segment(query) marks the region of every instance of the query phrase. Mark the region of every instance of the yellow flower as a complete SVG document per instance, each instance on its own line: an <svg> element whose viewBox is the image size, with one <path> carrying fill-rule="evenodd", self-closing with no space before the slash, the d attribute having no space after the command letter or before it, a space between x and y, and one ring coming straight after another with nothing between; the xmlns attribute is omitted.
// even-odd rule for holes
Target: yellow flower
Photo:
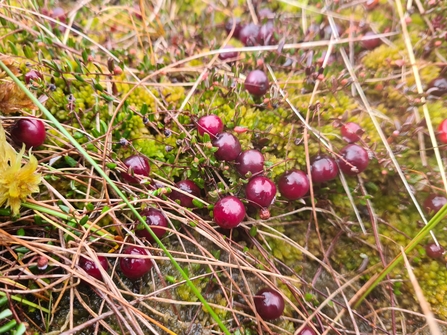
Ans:
<svg viewBox="0 0 447 335"><path fill-rule="evenodd" d="M13 215L19 214L21 202L26 200L27 197L34 193L39 191L39 185L41 181L41 175L36 172L38 164L37 159L30 154L29 162L22 166L22 158L25 151L25 145L18 154L6 140L5 131L0 123L0 207L6 202L6 206L11 208Z"/></svg>

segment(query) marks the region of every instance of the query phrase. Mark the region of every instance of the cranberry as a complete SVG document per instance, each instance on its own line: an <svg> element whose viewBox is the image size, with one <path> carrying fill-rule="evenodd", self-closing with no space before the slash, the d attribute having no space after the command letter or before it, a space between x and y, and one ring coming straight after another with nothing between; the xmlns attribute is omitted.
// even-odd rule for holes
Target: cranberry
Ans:
<svg viewBox="0 0 447 335"><path fill-rule="evenodd" d="M197 123L197 127L198 133L202 136L206 133L212 138L213 138L218 134L222 132L224 127L222 120L216 115L210 114L212 115L207 115L200 118Z"/></svg>
<svg viewBox="0 0 447 335"><path fill-rule="evenodd" d="M168 223L166 218L163 213L159 210L152 208L146 208L140 212L140 216L146 217L146 222L150 227L156 236L160 239L167 231L163 228L168 228ZM148 232L146 228L144 227L137 228L135 232L137 236L141 237L145 237L149 242L154 242L152 235ZM140 221L137 221L136 224L139 225Z"/></svg>
<svg viewBox="0 0 447 335"><path fill-rule="evenodd" d="M139 4L135 4L133 5L134 13L135 17L139 20L142 20L142 15Z"/></svg>
<svg viewBox="0 0 447 335"><path fill-rule="evenodd" d="M183 180L176 183L176 187L184 192L192 195L199 198L201 192L199 187L191 180ZM173 189L169 196L172 200L179 200L181 206L190 208L194 207L193 202L193 198L189 196L179 192Z"/></svg>
<svg viewBox="0 0 447 335"><path fill-rule="evenodd" d="M351 122L349 122L344 124L341 128L341 133L343 140L344 140L349 143L352 143L356 142L360 140L360 136L363 132L363 130L357 123Z"/></svg>
<svg viewBox="0 0 447 335"><path fill-rule="evenodd" d="M233 196L226 196L218 201L215 205L213 210L214 220L219 226L225 229L231 229L237 227L244 218L246 213L244 205L237 197Z"/></svg>
<svg viewBox="0 0 447 335"><path fill-rule="evenodd" d="M255 307L257 312L262 319L267 320L273 320L279 318L282 314L284 310L285 305L284 300L280 293L270 288L264 288L257 292L254 298Z"/></svg>
<svg viewBox="0 0 447 335"><path fill-rule="evenodd" d="M101 272L97 264L93 261L81 256L79 260L79 266L89 275L99 280L102 280L102 277ZM108 263L106 257L102 256L98 256L99 264L106 272L108 269Z"/></svg>
<svg viewBox="0 0 447 335"><path fill-rule="evenodd" d="M336 178L338 174L338 167L334 159L328 156L324 155L319 155L314 157L311 163L311 177L313 182L317 183L321 183L329 181Z"/></svg>
<svg viewBox="0 0 447 335"><path fill-rule="evenodd" d="M372 37L377 36L377 34L371 31L367 32L367 34L366 32L361 41L361 44L364 49L370 50L374 49L380 45L381 44L381 40L379 37L371 38ZM367 38L369 39L364 39Z"/></svg>
<svg viewBox="0 0 447 335"><path fill-rule="evenodd" d="M217 135L215 139L212 142L213 146L219 148L214 154L216 158L221 161L232 161L237 158L241 151L241 145L239 141L235 136L230 133L225 132Z"/></svg>
<svg viewBox="0 0 447 335"><path fill-rule="evenodd" d="M425 246L426 253L429 257L434 259L438 259L442 257L445 251L445 249L441 246L439 246L434 243L430 243Z"/></svg>
<svg viewBox="0 0 447 335"><path fill-rule="evenodd" d="M149 161L147 157L142 155L132 155L124 160L123 162L128 169L129 173L125 172L121 172L121 177L129 183L134 184L138 184L140 180L133 175L140 175L145 177L149 177L150 169Z"/></svg>
<svg viewBox="0 0 447 335"><path fill-rule="evenodd" d="M16 121L11 130L11 138L16 144L20 146L25 145L27 149L33 147L35 148L43 144L46 138L46 132L44 122L36 118L24 118Z"/></svg>
<svg viewBox="0 0 447 335"><path fill-rule="evenodd" d="M340 168L345 174L350 175L356 175L364 171L367 167L369 163L369 157L367 151L362 147L356 144L347 144L340 152L341 157L343 158L339 160L339 164Z"/></svg>
<svg viewBox="0 0 447 335"><path fill-rule="evenodd" d="M443 144L447 144L447 119L446 119L442 121L438 127L438 138Z"/></svg>
<svg viewBox="0 0 447 335"><path fill-rule="evenodd" d="M230 51L232 52L228 52L220 53L218 57L218 58L223 61L228 62L234 61L239 55L240 54L236 51ZM235 49L234 47L230 45L225 45L221 50L225 49L226 50L231 50Z"/></svg>
<svg viewBox="0 0 447 335"><path fill-rule="evenodd" d="M262 172L264 167L264 158L261 152L257 150L251 149L243 152L237 157L236 162L236 168L239 173L244 177L249 171L253 175Z"/></svg>
<svg viewBox="0 0 447 335"><path fill-rule="evenodd" d="M268 21L268 22L262 25L259 30L257 37L257 42L261 45L275 45L277 42L275 38L275 30L274 25L272 21Z"/></svg>
<svg viewBox="0 0 447 335"><path fill-rule="evenodd" d="M255 70L250 72L247 76L245 81L244 84L245 89L252 95L257 96L263 96L268 91L269 87L269 83L267 75L262 71L260 70Z"/></svg>
<svg viewBox="0 0 447 335"><path fill-rule="evenodd" d="M241 29L239 35L239 40L246 46L252 46L256 45L256 43L260 27L254 23L250 23Z"/></svg>
<svg viewBox="0 0 447 335"><path fill-rule="evenodd" d="M438 77L431 81L428 85L428 93L432 95L440 97L446 94L447 92L447 79L442 77Z"/></svg>
<svg viewBox="0 0 447 335"><path fill-rule="evenodd" d="M243 26L241 23L239 18L236 18L235 21L235 28L233 33L233 37L235 38L239 38L240 32L243 27ZM231 32L233 25L233 20L234 19L230 18L225 25L225 29L229 35L230 31Z"/></svg>
<svg viewBox="0 0 447 335"><path fill-rule="evenodd" d="M245 188L246 198L250 201L256 204L261 207L267 207L271 205L275 198L277 190L275 185L269 178L261 176L251 178Z"/></svg>
<svg viewBox="0 0 447 335"><path fill-rule="evenodd" d="M43 79L43 75L39 72L34 70L31 70L27 72L24 77L25 81L26 84L30 84L32 81L36 81L41 80Z"/></svg>
<svg viewBox="0 0 447 335"><path fill-rule="evenodd" d="M123 254L135 255L140 256L147 256L147 258L142 258L124 257L120 258L120 266L121 270L126 277L133 280L138 279L142 277L152 269L152 263L146 250L142 248L133 246L129 246L123 250Z"/></svg>
<svg viewBox="0 0 447 335"><path fill-rule="evenodd" d="M425 210L428 214L435 214L447 203L447 199L443 196L434 194L430 194L425 200L423 204L423 206Z"/></svg>
<svg viewBox="0 0 447 335"><path fill-rule="evenodd" d="M306 195L310 188L309 180L306 174L300 170L294 169L286 172L279 178L278 183L278 189L282 196L289 200L296 200Z"/></svg>

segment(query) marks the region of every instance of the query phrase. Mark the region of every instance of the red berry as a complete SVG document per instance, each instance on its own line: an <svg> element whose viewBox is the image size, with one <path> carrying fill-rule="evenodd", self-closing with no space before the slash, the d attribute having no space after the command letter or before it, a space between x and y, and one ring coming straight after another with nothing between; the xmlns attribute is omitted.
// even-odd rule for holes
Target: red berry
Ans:
<svg viewBox="0 0 447 335"><path fill-rule="evenodd" d="M121 270L126 277L133 280L138 279L142 277L152 269L152 263L146 250L142 248L133 246L129 246L123 250L123 254L126 254L140 256L147 256L146 258L142 258L124 257L120 258L120 266Z"/></svg>
<svg viewBox="0 0 447 335"><path fill-rule="evenodd" d="M184 192L192 195L198 198L200 198L201 189L191 180L183 180L176 183L176 187ZM173 201L179 200L181 206L190 208L194 207L193 200L193 198L189 196L179 192L173 189L169 196Z"/></svg>
<svg viewBox="0 0 447 335"><path fill-rule="evenodd" d="M438 137L439 141L443 143L443 144L447 144L447 119L446 119L442 121L438 127Z"/></svg>
<svg viewBox="0 0 447 335"><path fill-rule="evenodd" d="M43 75L39 72L34 70L31 70L27 72L24 77L25 81L26 84L30 84L33 81L37 81L43 79Z"/></svg>
<svg viewBox="0 0 447 335"><path fill-rule="evenodd" d="M237 158L241 151L241 145L239 141L235 136L230 133L225 132L217 135L215 139L212 142L213 146L219 148L214 154L217 160L224 161L232 161Z"/></svg>
<svg viewBox="0 0 447 335"><path fill-rule="evenodd" d="M244 218L246 213L244 205L237 197L233 196L226 196L218 201L215 205L213 211L214 221L222 228L227 229L231 229L237 227Z"/></svg>
<svg viewBox="0 0 447 335"><path fill-rule="evenodd" d="M220 53L218 57L220 60L228 62L234 61L239 55L240 54L236 51L230 51L232 52L228 52ZM226 45L220 50L231 50L235 49L234 47L230 45Z"/></svg>
<svg viewBox="0 0 447 335"><path fill-rule="evenodd" d="M163 213L159 210L150 207L141 211L140 214L141 216L146 217L146 222L158 238L162 238L166 231L167 230L163 229L168 227L168 223L166 218ZM154 240L150 233L146 229L143 225L142 227L137 227L135 232L137 236L141 237L145 237L149 242L154 242ZM140 222L139 220L135 223L139 226Z"/></svg>
<svg viewBox="0 0 447 335"><path fill-rule="evenodd" d="M434 194L430 194L425 200L423 204L423 206L425 210L428 214L436 214L447 202L447 198L443 196Z"/></svg>
<svg viewBox="0 0 447 335"><path fill-rule="evenodd" d="M334 159L328 156L324 155L319 155L314 157L311 163L311 177L313 182L318 183L323 183L335 179L338 175L338 167Z"/></svg>
<svg viewBox="0 0 447 335"><path fill-rule="evenodd" d="M339 164L340 168L345 174L350 175L356 175L364 171L367 167L369 163L369 157L367 151L362 147L356 144L347 144L340 152L341 157L343 158L339 160Z"/></svg>
<svg viewBox="0 0 447 335"><path fill-rule="evenodd" d="M425 248L427 256L434 259L438 259L442 257L445 251L445 249L441 246L439 244L439 246L434 243L428 243Z"/></svg>
<svg viewBox="0 0 447 335"><path fill-rule="evenodd" d="M360 140L360 136L363 132L363 130L357 123L351 122L349 122L344 124L341 128L341 133L343 140L344 140L349 143L352 143L356 142Z"/></svg>
<svg viewBox="0 0 447 335"><path fill-rule="evenodd" d="M270 288L264 288L257 292L254 298L255 307L257 312L262 319L267 320L273 320L279 318L283 313L285 305L284 300L280 293Z"/></svg>
<svg viewBox="0 0 447 335"><path fill-rule="evenodd" d="M370 50L374 49L380 45L381 44L381 40L379 37L371 38L378 35L377 34L371 31L367 32L367 34L366 32L361 41L361 44L364 49Z"/></svg>
<svg viewBox="0 0 447 335"><path fill-rule="evenodd" d="M244 177L249 171L253 175L262 172L264 167L264 158L261 152L257 150L251 149L243 152L237 157L235 166L238 172Z"/></svg>
<svg viewBox="0 0 447 335"><path fill-rule="evenodd" d="M235 28L233 33L233 37L235 38L239 38L240 32L243 27L243 26L241 23L239 18L236 18L235 21ZM234 19L230 18L225 25L225 29L229 35L230 31L231 32L233 25L233 20Z"/></svg>
<svg viewBox="0 0 447 335"><path fill-rule="evenodd" d="M294 169L286 172L279 178L278 183L278 188L281 195L287 199L292 200L296 200L302 197L307 194L310 188L309 180L306 174L300 170Z"/></svg>
<svg viewBox="0 0 447 335"><path fill-rule="evenodd" d="M150 168L149 161L147 157L142 155L134 155L125 159L123 162L128 169L129 173L125 172L121 172L121 176L126 182L133 184L138 184L140 180L133 175L140 175L148 178L150 172Z"/></svg>
<svg viewBox="0 0 447 335"><path fill-rule="evenodd" d="M17 121L13 126L11 130L11 138L16 144L20 146L24 143L27 149L33 147L35 148L43 144L46 138L46 133L45 126L44 122L38 119L34 118L25 118Z"/></svg>
<svg viewBox="0 0 447 335"><path fill-rule="evenodd" d="M256 43L260 27L254 23L250 23L241 29L239 35L239 40L246 46L252 46L256 45Z"/></svg>
<svg viewBox="0 0 447 335"><path fill-rule="evenodd" d="M99 280L102 280L102 277L101 272L97 264L93 261L81 256L79 260L79 266L89 275ZM106 272L108 269L108 263L106 257L102 256L98 256L99 264Z"/></svg>
<svg viewBox="0 0 447 335"><path fill-rule="evenodd" d="M446 94L447 92L447 79L442 77L438 77L431 81L428 85L428 90L427 92L432 95L440 97Z"/></svg>
<svg viewBox="0 0 447 335"><path fill-rule="evenodd" d="M273 202L276 196L277 191L276 186L269 178L261 176L251 178L245 188L246 198L251 202L261 207L269 207Z"/></svg>
<svg viewBox="0 0 447 335"><path fill-rule="evenodd" d="M211 114L212 115L207 115L200 118L197 123L197 128L198 132L202 137L206 132L211 138L215 138L218 134L222 132L224 127L222 120L217 115Z"/></svg>
<svg viewBox="0 0 447 335"><path fill-rule="evenodd" d="M245 89L252 95L257 96L262 96L267 93L267 92L269 88L269 83L267 75L262 71L260 70L255 70L250 72L247 76L245 81L244 84Z"/></svg>
<svg viewBox="0 0 447 335"><path fill-rule="evenodd" d="M275 35L275 30L274 25L272 21L268 21L260 27L257 37L257 40L258 44L263 45L275 45L277 42L274 35Z"/></svg>

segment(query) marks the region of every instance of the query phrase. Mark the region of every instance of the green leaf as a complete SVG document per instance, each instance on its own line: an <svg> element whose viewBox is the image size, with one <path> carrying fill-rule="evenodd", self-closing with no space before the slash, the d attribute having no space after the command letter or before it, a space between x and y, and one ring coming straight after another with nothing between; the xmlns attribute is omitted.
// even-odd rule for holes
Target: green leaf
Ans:
<svg viewBox="0 0 447 335"><path fill-rule="evenodd" d="M89 217L88 216L84 216L80 221L81 226L82 225L86 224L89 219Z"/></svg>
<svg viewBox="0 0 447 335"><path fill-rule="evenodd" d="M257 235L257 231L258 231L257 227L253 226L250 228L250 234L253 238L254 237Z"/></svg>
<svg viewBox="0 0 447 335"><path fill-rule="evenodd" d="M21 335L25 334L26 330L26 326L22 323L21 323L16 327L14 335Z"/></svg>
<svg viewBox="0 0 447 335"><path fill-rule="evenodd" d="M0 320L10 317L13 315L11 310L8 308L0 312Z"/></svg>
<svg viewBox="0 0 447 335"><path fill-rule="evenodd" d="M110 169L115 169L117 166L117 164L115 163L107 163L106 166Z"/></svg>
<svg viewBox="0 0 447 335"><path fill-rule="evenodd" d="M202 203L200 200L196 199L192 199L192 202L194 206L200 209L204 207L203 201Z"/></svg>
<svg viewBox="0 0 447 335"><path fill-rule="evenodd" d="M146 115L148 112L148 107L146 103L143 103L142 108L141 106L140 112L142 115Z"/></svg>
<svg viewBox="0 0 447 335"><path fill-rule="evenodd" d="M17 322L16 320L12 320L10 321L1 327L0 328L0 334L1 334L5 333L9 331L16 326Z"/></svg>
<svg viewBox="0 0 447 335"><path fill-rule="evenodd" d="M18 229L17 234L19 236L26 236L25 230L23 228L19 228L21 229Z"/></svg>
<svg viewBox="0 0 447 335"><path fill-rule="evenodd" d="M74 167L78 165L77 161L69 156L64 156L64 159L67 164L71 167Z"/></svg>

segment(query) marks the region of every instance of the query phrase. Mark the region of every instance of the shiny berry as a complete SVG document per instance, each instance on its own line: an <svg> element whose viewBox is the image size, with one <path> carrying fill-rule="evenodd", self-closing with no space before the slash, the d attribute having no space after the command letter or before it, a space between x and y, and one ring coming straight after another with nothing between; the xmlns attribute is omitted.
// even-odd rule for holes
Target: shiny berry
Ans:
<svg viewBox="0 0 447 335"><path fill-rule="evenodd" d="M345 174L350 175L356 175L364 171L367 167L369 163L369 159L368 152L362 147L356 144L348 144L339 152L342 157L339 161L340 168Z"/></svg>
<svg viewBox="0 0 447 335"><path fill-rule="evenodd" d="M352 143L356 142L360 140L360 136L363 132L363 130L357 123L351 122L349 122L344 124L341 128L341 133L343 140L344 140L349 143Z"/></svg>
<svg viewBox="0 0 447 335"><path fill-rule="evenodd" d="M133 246L129 246L124 249L122 253L130 255L129 257L124 257L120 258L120 267L123 274L126 277L133 280L138 279L142 277L152 269L152 263L146 250L142 248ZM135 258L131 256L147 256L144 258Z"/></svg>
<svg viewBox="0 0 447 335"><path fill-rule="evenodd" d="M201 191L199 187L191 180L182 180L175 184L178 189L188 194L190 194L198 198L200 198ZM181 206L190 208L194 207L193 198L176 190L172 190L169 196L172 200L179 200Z"/></svg>
<svg viewBox="0 0 447 335"><path fill-rule="evenodd" d="M289 200L296 200L302 197L307 194L310 188L309 180L306 174L302 171L295 169L294 170L288 171L281 175L278 181L278 187L279 191L283 197Z"/></svg>
<svg viewBox="0 0 447 335"><path fill-rule="evenodd" d="M278 42L275 38L275 30L274 25L272 21L268 21L260 27L257 37L257 40L258 44L263 45L274 45Z"/></svg>
<svg viewBox="0 0 447 335"><path fill-rule="evenodd" d="M214 154L216 158L221 161L232 161L236 159L239 155L241 151L241 145L239 141L235 136L230 133L225 132L217 135L215 139L212 142L213 146L219 148Z"/></svg>
<svg viewBox="0 0 447 335"><path fill-rule="evenodd" d="M206 132L211 138L215 138L215 136L222 132L224 127L222 120L217 115L211 114L212 115L207 115L200 118L197 123L197 128L198 132L202 137Z"/></svg>
<svg viewBox="0 0 447 335"><path fill-rule="evenodd" d="M284 300L280 293L270 288L264 288L257 292L254 300L256 310L260 317L264 320L273 320L279 318L283 313L285 305Z"/></svg>
<svg viewBox="0 0 447 335"><path fill-rule="evenodd" d="M427 92L432 95L440 97L446 94L447 92L447 79L442 77L440 77L433 79L428 85L428 90Z"/></svg>
<svg viewBox="0 0 447 335"><path fill-rule="evenodd" d="M267 93L267 92L269 88L269 83L267 75L262 71L260 70L255 70L250 72L247 76L245 81L244 84L245 89L252 95L257 96L262 96Z"/></svg>
<svg viewBox="0 0 447 335"><path fill-rule="evenodd" d="M36 118L24 118L16 121L11 130L11 138L17 145L22 146L24 143L27 149L33 147L35 148L43 144L46 138L46 133L45 126L44 122Z"/></svg>
<svg viewBox="0 0 447 335"><path fill-rule="evenodd" d="M228 62L234 61L239 55L240 54L236 51L230 51L232 52L228 52L220 53L218 57L218 58L223 61ZM234 47L230 45L226 45L220 50L232 50L236 49Z"/></svg>
<svg viewBox="0 0 447 335"><path fill-rule="evenodd" d="M43 75L39 72L34 70L29 70L24 76L25 82L26 84L30 84L31 82L41 80L43 79Z"/></svg>
<svg viewBox="0 0 447 335"><path fill-rule="evenodd" d="M426 253L429 257L434 259L438 259L442 257L445 251L445 249L441 246L439 244L439 246L434 243L430 243L425 246Z"/></svg>
<svg viewBox="0 0 447 335"><path fill-rule="evenodd" d="M235 38L239 38L240 32L243 27L243 26L241 23L239 18L236 18L235 21L235 28L233 33L233 37ZM234 22L232 18L230 18L225 25L225 29L228 34L231 32L233 26L233 22Z"/></svg>
<svg viewBox="0 0 447 335"><path fill-rule="evenodd" d="M239 40L246 46L252 46L256 45L256 43L260 27L254 23L250 23L241 29L239 35Z"/></svg>
<svg viewBox="0 0 447 335"><path fill-rule="evenodd" d="M447 198L443 196L434 194L430 194L425 200L423 204L423 206L427 214L436 214L447 202Z"/></svg>
<svg viewBox="0 0 447 335"><path fill-rule="evenodd" d="M123 162L127 168L127 172L121 172L121 177L129 183L134 184L139 184L139 179L133 175L139 175L143 177L148 177L150 172L150 168L149 161L147 157L142 155L132 155L124 160Z"/></svg>
<svg viewBox="0 0 447 335"><path fill-rule="evenodd" d="M226 196L218 201L215 205L213 211L214 221L222 228L227 229L231 229L237 227L244 218L246 213L244 205L237 197L233 196Z"/></svg>
<svg viewBox="0 0 447 335"><path fill-rule="evenodd" d="M443 144L447 144L447 119L446 119L442 121L438 127L438 137L439 141L443 143Z"/></svg>
<svg viewBox="0 0 447 335"><path fill-rule="evenodd" d="M242 152L237 158L235 164L237 171L244 177L249 171L253 175L262 172L264 167L264 157L260 151L252 149Z"/></svg>
<svg viewBox="0 0 447 335"><path fill-rule="evenodd" d="M89 275L99 280L102 280L102 277L101 272L97 264L93 261L81 256L79 260L79 266ZM102 256L98 256L99 264L106 272L108 269L108 263L106 257Z"/></svg>
<svg viewBox="0 0 447 335"><path fill-rule="evenodd" d="M251 202L261 207L267 207L271 205L274 200L276 196L277 191L276 186L269 178L261 176L257 176L252 178L247 184L245 188L246 198Z"/></svg>
<svg viewBox="0 0 447 335"><path fill-rule="evenodd" d="M371 31L367 32L367 34L366 32L361 41L361 44L364 49L370 50L374 49L380 45L381 44L381 40L378 36L377 38L377 34Z"/></svg>
<svg viewBox="0 0 447 335"><path fill-rule="evenodd" d="M323 183L335 179L338 175L338 167L334 159L328 156L324 155L319 155L314 157L311 163L311 178L314 183Z"/></svg>
<svg viewBox="0 0 447 335"><path fill-rule="evenodd" d="M146 222L150 227L154 233L158 238L162 238L166 231L167 230L163 229L168 227L168 223L166 218L163 213L159 210L150 207L141 211L140 214L142 217L146 217ZM149 242L154 242L154 239L144 226L140 225L140 221L136 221L137 227L135 232L137 236L141 237L145 237Z"/></svg>

